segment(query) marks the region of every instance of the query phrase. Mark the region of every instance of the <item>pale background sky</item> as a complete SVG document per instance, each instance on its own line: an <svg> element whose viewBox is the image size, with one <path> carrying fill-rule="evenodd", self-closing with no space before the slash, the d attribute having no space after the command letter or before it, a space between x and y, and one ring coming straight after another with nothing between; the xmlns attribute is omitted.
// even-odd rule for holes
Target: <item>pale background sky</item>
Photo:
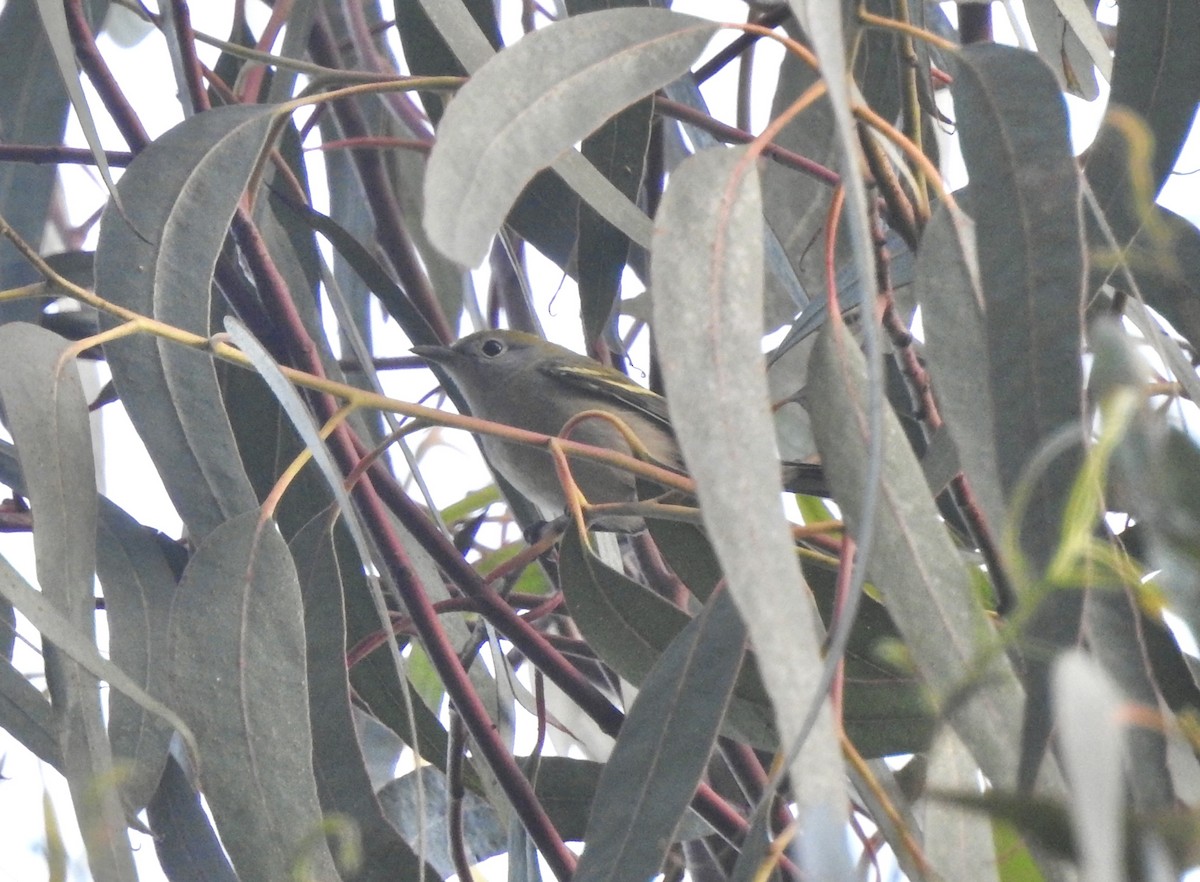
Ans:
<svg viewBox="0 0 1200 882"><path fill-rule="evenodd" d="M0 784L0 880L45 879L43 793L49 797L72 852L70 880L90 879L64 780L0 730L0 756L3 762ZM148 458L119 405L109 405L95 418L102 426L102 491L137 519L176 537L182 529ZM152 135L160 134L181 119L174 81L156 73L171 69L163 39L152 32L132 50L117 51L107 36L101 37L101 48ZM534 297L553 340L579 348L578 299L573 283L547 262L532 254ZM436 475L440 501L448 502L489 481L472 443L461 437L458 444L439 448L425 464L427 474ZM61 173L73 222L82 222L103 203L106 193L91 170L76 166L64 166ZM1159 201L1195 222L1200 222L1196 178L1176 175ZM1092 104L1069 97L1076 149L1084 148L1094 135L1104 103L1104 95ZM193 24L198 30L223 37L230 32L231 2L192 3ZM413 401L435 386L426 372L385 373L386 392ZM743 19L746 7L735 0L680 0L673 7L712 18ZM34 583L31 538L21 534L0 534L0 551ZM27 624L20 631L30 643L18 642L13 661L42 687L40 644ZM134 832L141 880L162 880L151 842ZM713 108L725 107L733 86L734 71L731 67L704 86ZM767 121L773 84L768 73L760 75L754 118L756 131ZM117 150L126 148L97 101L91 105L106 146ZM408 347L392 324L381 327L379 337L388 354L402 354ZM1194 128L1179 168L1190 171L1200 168L1200 138ZM767 40L759 43L757 61L763 71L778 63L781 49ZM998 40L1017 43L1000 6L995 7ZM266 21L267 8L252 1L249 11L256 31ZM962 183L961 163L947 160L954 186ZM199 50L206 63L214 64L218 51L202 45ZM71 144L86 146L76 123L71 120ZM95 375L95 388L108 376L102 364ZM1105 21L1116 13L1107 2L1100 10ZM722 35L713 44L724 45L731 37ZM479 275L479 289L484 291L485 277ZM103 619L100 615L101 642L104 647Z"/></svg>

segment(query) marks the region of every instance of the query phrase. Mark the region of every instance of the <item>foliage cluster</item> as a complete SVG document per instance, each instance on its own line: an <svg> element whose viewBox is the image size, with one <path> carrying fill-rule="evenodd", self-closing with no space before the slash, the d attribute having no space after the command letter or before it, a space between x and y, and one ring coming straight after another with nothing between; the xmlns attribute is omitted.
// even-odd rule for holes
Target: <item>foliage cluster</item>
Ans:
<svg viewBox="0 0 1200 882"><path fill-rule="evenodd" d="M156 16L133 3L9 2L0 14L0 233L0 403L13 443L0 445L4 529L32 532L39 591L0 557L0 726L68 780L93 879L136 879L127 826L147 825L168 879L464 879L479 860L506 853L509 879L857 878L844 833L850 823L869 865L885 845L910 879L1175 879L1196 855L1200 790L1197 666L1172 631L1200 633L1200 454L1180 419L1200 396L1200 231L1153 201L1177 162L1200 96L1200 10L1193 4L1141 3L1109 29L1084 0L1024 3L1041 54L990 43L990 6L961 3L955 28L940 7L893 0L748 4L748 24L724 25L643 2L564 0L553 8L478 0L397 0L393 5L280 1L259 34L237 13L226 41L193 30L186 0L164 0ZM617 538L568 529L530 547L493 523L531 527L532 511L504 485L434 513L393 453L429 424L502 434L509 429L383 395L378 372L412 363L372 341L378 309L414 344L446 343L466 324L539 329L526 256L536 250L578 284L583 338L602 359L645 332L695 487L693 506L661 505L645 481L648 532ZM97 494L88 409L125 408L185 526L185 538L167 537ZM169 56L187 119L153 140L108 67L120 46L96 40L108 15L142 16ZM95 241L63 224L55 164L92 163L113 189ZM1097 101L1096 73L1112 84L1105 124L1082 158L1072 156L1063 91ZM794 524L781 513L776 453L820 460L828 496L799 496ZM768 128L746 132L762 40L784 44ZM15 609L43 640L47 695L12 665ZM939 171L939 131L955 130L971 183L950 194ZM698 85L728 65L740 68L738 101L710 111ZM113 383L89 403L75 364L101 359ZM127 149L102 151L91 114L110 116ZM64 147L64 124L73 106L92 148ZM476 298L466 269L489 261L487 296ZM211 70L197 59L204 42L222 50ZM107 618L108 652L96 642L97 614ZM763 362L764 334L783 340ZM313 206L315 170L329 183ZM78 72L96 91L89 111Z"/></svg>

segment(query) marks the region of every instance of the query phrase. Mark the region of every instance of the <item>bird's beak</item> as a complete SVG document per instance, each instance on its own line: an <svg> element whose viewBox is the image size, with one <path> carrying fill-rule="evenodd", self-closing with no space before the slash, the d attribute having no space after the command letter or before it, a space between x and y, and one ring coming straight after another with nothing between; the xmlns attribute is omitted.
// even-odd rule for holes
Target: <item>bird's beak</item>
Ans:
<svg viewBox="0 0 1200 882"><path fill-rule="evenodd" d="M420 345L411 347L411 352L428 362L443 364L450 361L454 358L455 354L454 350L447 346L435 345Z"/></svg>

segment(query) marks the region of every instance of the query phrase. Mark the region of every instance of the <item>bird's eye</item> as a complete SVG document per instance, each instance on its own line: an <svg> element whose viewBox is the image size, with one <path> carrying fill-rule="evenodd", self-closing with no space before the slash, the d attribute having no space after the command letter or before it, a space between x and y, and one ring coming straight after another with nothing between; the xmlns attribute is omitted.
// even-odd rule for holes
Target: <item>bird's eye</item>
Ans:
<svg viewBox="0 0 1200 882"><path fill-rule="evenodd" d="M481 350L484 355L490 357L495 357L502 353L505 349L505 345L498 339L492 338L484 341L481 346Z"/></svg>

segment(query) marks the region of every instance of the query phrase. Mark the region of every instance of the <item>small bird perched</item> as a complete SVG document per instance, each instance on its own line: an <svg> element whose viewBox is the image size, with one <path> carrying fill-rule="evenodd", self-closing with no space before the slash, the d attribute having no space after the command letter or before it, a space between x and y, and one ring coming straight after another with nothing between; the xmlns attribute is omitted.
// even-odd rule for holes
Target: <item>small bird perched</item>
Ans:
<svg viewBox="0 0 1200 882"><path fill-rule="evenodd" d="M659 464L685 472L684 462L670 424L665 400L611 367L525 332L489 329L469 335L450 346L416 346L411 350L423 359L441 367L464 398L471 416L555 437L574 416L593 409L619 417ZM537 447L505 441L495 436L482 436L479 440L491 465L550 520L566 510L566 501L549 453ZM588 459L570 458L572 475L589 503L619 503L636 501L636 480L632 474ZM572 440L629 454L630 446L610 421L597 418L580 421L569 434ZM787 462L784 481L796 492L822 493L824 481L818 466ZM595 528L630 533L645 526L641 516L611 515L592 523Z"/></svg>
<svg viewBox="0 0 1200 882"><path fill-rule="evenodd" d="M449 346L415 346L411 351L443 368L465 400L472 416L556 437L571 418L590 409L612 414L628 426L659 464L683 471L683 461L668 419L665 400L614 369L528 333L508 330L493 330L474 333ZM493 436L481 436L480 442L490 463L549 520L564 513L566 500L548 452L533 446L509 442ZM590 460L571 458L572 475L589 503L622 503L636 500L634 475ZM631 449L617 428L605 419L583 419L569 433L572 440L629 454ZM608 516L592 526L626 533L643 528L643 519L635 516Z"/></svg>

